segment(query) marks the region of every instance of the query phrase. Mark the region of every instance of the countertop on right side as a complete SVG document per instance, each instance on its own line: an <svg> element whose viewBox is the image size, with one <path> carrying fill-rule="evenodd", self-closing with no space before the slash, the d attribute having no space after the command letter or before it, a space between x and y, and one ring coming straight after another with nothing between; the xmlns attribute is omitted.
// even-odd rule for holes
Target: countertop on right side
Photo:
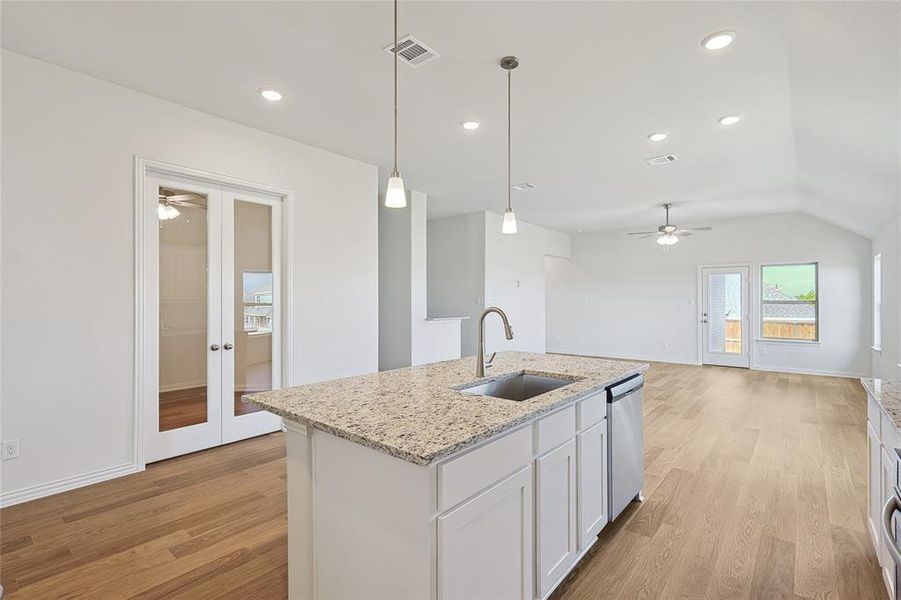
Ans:
<svg viewBox="0 0 901 600"><path fill-rule="evenodd" d="M897 429L901 429L901 381L895 380L886 380L878 378L860 378L861 383L868 393L873 397L883 410L891 419L894 425Z"/></svg>

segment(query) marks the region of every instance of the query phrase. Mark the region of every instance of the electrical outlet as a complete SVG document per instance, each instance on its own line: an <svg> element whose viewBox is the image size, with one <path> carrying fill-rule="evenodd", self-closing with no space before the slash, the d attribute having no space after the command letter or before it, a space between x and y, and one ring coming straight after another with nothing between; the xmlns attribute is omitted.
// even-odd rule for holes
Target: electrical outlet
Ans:
<svg viewBox="0 0 901 600"><path fill-rule="evenodd" d="M766 348L762 346L758 348L759 355L764 356L767 354L766 349Z"/></svg>
<svg viewBox="0 0 901 600"><path fill-rule="evenodd" d="M0 459L5 460L14 459L19 457L20 450L19 449L19 438L8 440L2 441L2 455Z"/></svg>

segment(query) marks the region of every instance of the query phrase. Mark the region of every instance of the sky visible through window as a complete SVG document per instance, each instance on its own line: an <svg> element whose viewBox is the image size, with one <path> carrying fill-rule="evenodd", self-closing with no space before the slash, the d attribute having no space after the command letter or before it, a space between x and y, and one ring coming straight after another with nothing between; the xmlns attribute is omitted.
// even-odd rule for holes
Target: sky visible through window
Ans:
<svg viewBox="0 0 901 600"><path fill-rule="evenodd" d="M246 294L252 294L257 291L262 289L268 285L271 286L272 274L270 273L258 272L243 272L243 289Z"/></svg>
<svg viewBox="0 0 901 600"><path fill-rule="evenodd" d="M803 265L779 265L763 267L763 284L776 287L785 294L803 300L816 300L816 267L813 263Z"/></svg>

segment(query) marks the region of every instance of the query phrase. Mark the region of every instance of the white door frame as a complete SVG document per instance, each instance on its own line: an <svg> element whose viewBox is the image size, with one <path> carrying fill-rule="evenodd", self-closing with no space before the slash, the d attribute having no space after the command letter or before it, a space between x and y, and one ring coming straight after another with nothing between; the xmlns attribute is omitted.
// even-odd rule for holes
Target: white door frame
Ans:
<svg viewBox="0 0 901 600"><path fill-rule="evenodd" d="M282 303L283 309L281 351L282 386L289 386L294 382L293 369L294 344L293 335L293 231L294 195L292 191L274 186L141 157L136 155L134 159L134 186L135 284L134 297L135 307L134 388L133 392L134 430L133 454L137 471L144 470L146 463L144 448L144 417L146 404L159 398L148 398L146 377L144 371L145 348L150 336L157 336L157 331L146 331L145 280L145 262L151 249L145 247L148 242L145 235L147 211L143 210L145 203L145 178L146 174L192 179L200 184L229 187L248 192L282 197L283 206L282 217L281 253Z"/></svg>
<svg viewBox="0 0 901 600"><path fill-rule="evenodd" d="M718 264L708 264L698 265L697 276L697 364L703 365L704 345L705 341L703 317L704 297L704 269L718 269L743 268L748 270L747 290L748 308L746 319L747 327L743 329L743 335L746 339L746 350L748 357L748 368L753 370L755 366L753 346L755 337L751 335L756 326L755 293L756 288L754 272L754 262L745 262ZM744 329L748 329L745 334Z"/></svg>

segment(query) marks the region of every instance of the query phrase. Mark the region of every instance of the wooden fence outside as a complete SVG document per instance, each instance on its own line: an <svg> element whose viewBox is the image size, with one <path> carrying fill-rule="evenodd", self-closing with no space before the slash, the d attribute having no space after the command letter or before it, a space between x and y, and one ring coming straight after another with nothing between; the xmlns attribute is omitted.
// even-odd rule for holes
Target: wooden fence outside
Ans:
<svg viewBox="0 0 901 600"><path fill-rule="evenodd" d="M816 340L816 324L812 322L798 322L764 321L762 338L810 340ZM742 320L726 320L726 345L725 352L741 353L741 334Z"/></svg>

